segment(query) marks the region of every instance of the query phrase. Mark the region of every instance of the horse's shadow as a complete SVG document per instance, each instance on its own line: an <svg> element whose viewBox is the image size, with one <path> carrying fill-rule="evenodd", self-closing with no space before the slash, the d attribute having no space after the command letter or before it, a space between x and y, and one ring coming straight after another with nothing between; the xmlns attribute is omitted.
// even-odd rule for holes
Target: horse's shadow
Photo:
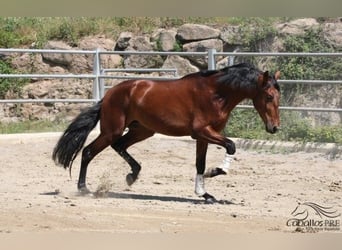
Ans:
<svg viewBox="0 0 342 250"><path fill-rule="evenodd" d="M168 196L151 195L145 194L134 194L130 193L114 192L107 192L103 195L99 196L95 193L92 195L97 198L101 197L106 198L125 199L142 200L146 201L148 200L152 201L171 202L189 203L194 204L206 204L206 201L201 199L186 198L182 197ZM231 205L232 204L237 205L233 202L228 200L216 200L218 201L214 203L221 204Z"/></svg>
<svg viewBox="0 0 342 250"><path fill-rule="evenodd" d="M168 196L151 195L145 194L135 194L131 193L115 192L108 192L102 193L96 192L86 193L80 193L80 192L75 194L75 196L87 196L89 195L95 198L105 198L122 199L141 200L145 201L150 200L150 201L173 202L187 203L196 204L208 204L205 200L201 199L186 198L182 197ZM213 204L235 205L239 205L239 204L232 202L234 201L226 200L217 200ZM48 192L40 193L40 195L59 195L59 191L54 191L56 192Z"/></svg>

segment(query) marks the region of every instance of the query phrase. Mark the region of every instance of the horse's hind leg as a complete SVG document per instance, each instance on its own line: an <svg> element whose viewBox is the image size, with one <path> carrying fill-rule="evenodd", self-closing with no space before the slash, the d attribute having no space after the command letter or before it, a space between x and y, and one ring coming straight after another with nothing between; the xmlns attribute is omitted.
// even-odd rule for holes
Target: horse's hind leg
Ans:
<svg viewBox="0 0 342 250"><path fill-rule="evenodd" d="M205 180L204 179L204 175L206 163L206 156L208 145L207 141L201 140L197 140L196 143L196 168L197 172L195 182L195 192L199 197L203 197L205 199L206 203L211 204L216 202L216 201L215 197L211 195L206 192L204 184Z"/></svg>
<svg viewBox="0 0 342 250"><path fill-rule="evenodd" d="M86 186L86 179L87 169L88 165L90 162L94 157L108 146L109 146L112 140L112 138L113 137L102 134L100 134L95 140L83 149L82 154L81 166L78 183L78 187L79 191L83 193L87 193L89 192Z"/></svg>
<svg viewBox="0 0 342 250"><path fill-rule="evenodd" d="M134 144L138 142L146 139L154 135L154 131L150 130L136 122L134 122L128 127L129 131L125 135L121 137L111 145L114 150L130 165L132 172L126 176L126 181L128 185L132 185L136 180L139 174L141 167L139 163L127 152L127 148Z"/></svg>

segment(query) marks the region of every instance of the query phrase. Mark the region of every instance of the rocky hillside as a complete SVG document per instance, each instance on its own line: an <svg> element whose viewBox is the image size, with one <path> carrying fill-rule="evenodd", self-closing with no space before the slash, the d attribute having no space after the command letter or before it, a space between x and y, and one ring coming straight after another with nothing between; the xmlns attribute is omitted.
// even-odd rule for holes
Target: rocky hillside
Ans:
<svg viewBox="0 0 342 250"><path fill-rule="evenodd" d="M98 49L109 51L175 51L194 52L205 51L209 48L215 48L218 52L244 51L289 52L291 40L295 47L299 41L304 41L314 34L318 34L327 51L342 51L342 22L338 19L329 19L322 21L312 18L304 18L282 23L276 23L270 28L236 25L222 25L218 27L213 25L185 24L176 28L164 29L157 29L148 34L140 34L124 31L115 39L102 35L89 36L81 38L76 45L72 47L65 41L50 40L43 47L47 49L86 50ZM77 54L23 54L19 53L13 54L4 53L0 56L0 60L8 62L16 71L24 73L35 73L78 74L91 73L93 69L93 56ZM179 77L208 67L206 58L197 57L124 55L102 55L101 60L101 68L177 68ZM8 98L76 98L91 98L92 92L92 82L88 80L64 79L31 79L18 94L9 90L3 97ZM48 104L12 104L0 105L0 116L1 122L6 122L30 119L69 120L73 118L80 109L90 104L78 104L62 103ZM324 107L342 107L342 85L334 86L296 87L285 87L283 100L286 105ZM342 116L337 113L302 113L310 117L315 124L341 124ZM285 62L275 58L248 58L236 57L235 62L250 60L262 69L274 69ZM292 69L286 68L283 75L283 79L315 79L306 74L307 68L294 77L290 74L306 64L305 60L299 61L286 61L286 66L291 65ZM337 66L332 67L337 73L330 74L331 78L326 80L341 80L342 59L338 57ZM229 58L217 58L217 68L227 66ZM315 51L309 47L309 51L304 50L297 52L323 52L318 46ZM120 80L108 80L106 84L115 84ZM313 67L326 67L321 62ZM121 75L132 75L129 73L115 73ZM153 75L165 75L165 73L153 73ZM313 72L311 76L316 77ZM31 47L35 47L34 42ZM327 68L323 68L324 73Z"/></svg>

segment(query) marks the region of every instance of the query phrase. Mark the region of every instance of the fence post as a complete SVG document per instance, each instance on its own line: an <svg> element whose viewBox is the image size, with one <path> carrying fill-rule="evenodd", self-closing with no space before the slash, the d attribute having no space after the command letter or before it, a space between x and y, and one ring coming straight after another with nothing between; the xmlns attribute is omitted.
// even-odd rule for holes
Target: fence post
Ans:
<svg viewBox="0 0 342 250"><path fill-rule="evenodd" d="M208 49L208 70L214 70L216 69L216 65L215 60L216 49Z"/></svg>
<svg viewBox="0 0 342 250"><path fill-rule="evenodd" d="M100 96L100 81L99 77L101 73L100 64L100 56L99 52L100 50L101 49L97 48L94 55L94 59L93 72L95 76L93 84L93 99L95 99L98 101L99 101L101 97Z"/></svg>
<svg viewBox="0 0 342 250"><path fill-rule="evenodd" d="M231 56L229 58L229 65L227 66L231 66L234 65L235 57L235 55ZM241 49L237 48L232 52L235 53L239 51Z"/></svg>
<svg viewBox="0 0 342 250"><path fill-rule="evenodd" d="M105 91L105 80L104 78L100 78L99 81L99 99L102 99L104 97ZM102 68L100 71L100 72L102 76L105 72Z"/></svg>

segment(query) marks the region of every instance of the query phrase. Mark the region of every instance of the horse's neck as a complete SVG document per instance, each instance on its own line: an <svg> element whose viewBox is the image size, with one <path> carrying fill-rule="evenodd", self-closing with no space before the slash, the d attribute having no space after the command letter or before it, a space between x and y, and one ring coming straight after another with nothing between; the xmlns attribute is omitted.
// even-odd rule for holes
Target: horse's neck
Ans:
<svg viewBox="0 0 342 250"><path fill-rule="evenodd" d="M231 110L241 102L246 99L253 99L253 98L255 94L253 90L253 89L242 88L230 87L224 87L226 88L218 89L217 93L223 98L225 99L225 105L224 109Z"/></svg>

